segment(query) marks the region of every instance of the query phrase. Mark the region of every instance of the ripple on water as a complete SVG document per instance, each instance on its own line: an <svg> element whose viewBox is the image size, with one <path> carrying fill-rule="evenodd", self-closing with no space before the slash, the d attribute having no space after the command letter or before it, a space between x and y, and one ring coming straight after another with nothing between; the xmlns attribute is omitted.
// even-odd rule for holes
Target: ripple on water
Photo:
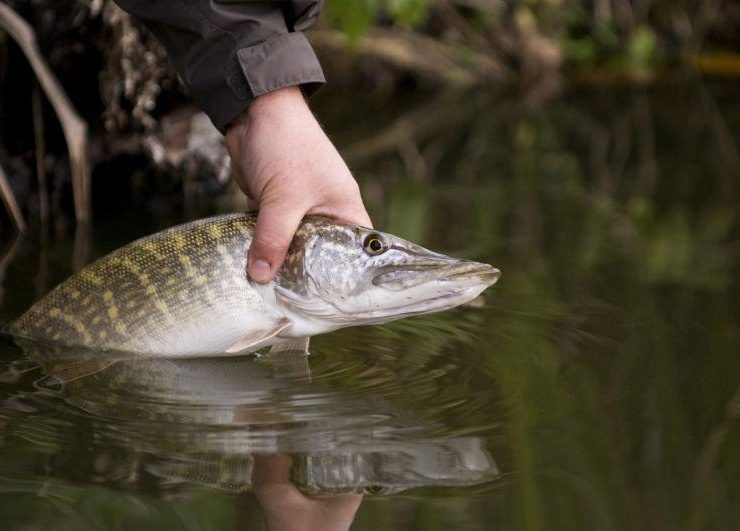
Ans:
<svg viewBox="0 0 740 531"><path fill-rule="evenodd" d="M130 481L133 467L169 484L194 482L231 490L249 487L254 456L284 452L294 457L296 478L301 476L305 490L394 492L421 485L467 485L493 480L499 472L478 431L458 436L444 418L448 414L472 416L473 411L464 412L475 402L440 392L444 380L454 375L458 365L448 355L442 363L436 354L418 354L418 348L403 347L408 356L396 354L386 338L379 351L372 339L362 348L346 346L335 348L318 341L313 349L317 354L292 358L253 357L194 359L149 359L126 356L105 358L105 363L85 352L61 351L37 345L27 352L41 367L41 371L25 357L12 361L5 372L9 393L3 413L13 410L12 400L24 404L4 437L33 439L35 446L54 447L64 455L54 463L67 474L117 484ZM64 423L39 424L41 418L60 420Z"/></svg>

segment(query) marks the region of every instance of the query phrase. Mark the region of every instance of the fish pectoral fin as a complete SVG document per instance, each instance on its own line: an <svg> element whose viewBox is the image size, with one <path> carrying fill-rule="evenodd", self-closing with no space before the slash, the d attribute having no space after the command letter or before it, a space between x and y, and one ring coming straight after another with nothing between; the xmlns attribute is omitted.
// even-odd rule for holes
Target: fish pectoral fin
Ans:
<svg viewBox="0 0 740 531"><path fill-rule="evenodd" d="M269 329L261 329L253 331L241 338L233 345L225 351L230 354L245 351L254 351L264 346L277 335L291 326L291 322L287 318L282 318L277 321L276 325Z"/></svg>
<svg viewBox="0 0 740 531"><path fill-rule="evenodd" d="M92 360L73 363L62 363L46 368L47 373L65 384L97 373L104 370L117 362L119 360Z"/></svg>
<svg viewBox="0 0 740 531"><path fill-rule="evenodd" d="M270 350L271 353L275 352L288 351L298 351L308 353L309 341L310 343L310 337L305 337L301 338L293 339L282 341L273 345Z"/></svg>

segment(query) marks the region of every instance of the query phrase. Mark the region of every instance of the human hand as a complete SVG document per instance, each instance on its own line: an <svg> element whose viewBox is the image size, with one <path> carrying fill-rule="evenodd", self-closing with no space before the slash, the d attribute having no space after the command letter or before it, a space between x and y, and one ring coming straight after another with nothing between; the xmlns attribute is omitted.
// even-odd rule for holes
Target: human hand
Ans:
<svg viewBox="0 0 740 531"><path fill-rule="evenodd" d="M363 498L361 494L335 494L317 497L306 496L291 482L290 475L292 460L290 456L283 454L255 455L252 477L252 485L256 496L264 512L269 531L347 531Z"/></svg>
<svg viewBox="0 0 740 531"><path fill-rule="evenodd" d="M226 145L231 159L234 178L250 200L250 208L258 207L259 211L256 227L248 258L248 270L251 279L259 283L269 282L283 262L291 240L302 218L308 214L320 214L345 222L371 227L371 222L363 204L357 184L343 160L314 117L298 87L287 87L266 94L255 99L249 106L229 127L226 133Z"/></svg>

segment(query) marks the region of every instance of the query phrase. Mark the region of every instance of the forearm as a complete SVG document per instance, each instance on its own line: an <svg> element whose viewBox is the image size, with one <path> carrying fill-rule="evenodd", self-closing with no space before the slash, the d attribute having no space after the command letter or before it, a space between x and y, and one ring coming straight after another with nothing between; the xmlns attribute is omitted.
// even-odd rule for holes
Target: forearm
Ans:
<svg viewBox="0 0 740 531"><path fill-rule="evenodd" d="M158 0L115 0L120 6L141 20L162 43L193 98L221 131L258 96L286 86L301 85L305 91L311 91L325 81L317 59L302 31L312 25L318 16L322 2L318 0L283 2L258 1Z"/></svg>
<svg viewBox="0 0 740 531"><path fill-rule="evenodd" d="M115 0L123 7L142 20L162 42L193 97L226 136L225 141L231 159L233 176L251 200L250 206L260 210L247 260L249 277L255 282L266 283L272 279L282 264L294 233L305 215L317 214L369 227L371 223L361 199L359 188L343 160L307 106L303 94L325 81L318 62L301 31L309 27L318 16L321 0L248 1L243 0Z"/></svg>

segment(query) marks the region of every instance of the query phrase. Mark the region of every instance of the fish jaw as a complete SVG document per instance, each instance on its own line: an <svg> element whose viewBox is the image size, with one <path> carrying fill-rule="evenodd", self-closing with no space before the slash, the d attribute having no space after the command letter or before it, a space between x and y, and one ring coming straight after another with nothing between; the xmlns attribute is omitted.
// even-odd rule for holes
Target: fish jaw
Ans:
<svg viewBox="0 0 740 531"><path fill-rule="evenodd" d="M484 289L496 283L500 277L500 270L488 264L464 260L458 260L440 255L428 260L405 264L384 266L377 271L372 280L373 285L392 291L406 290L430 282L435 282L439 284L439 288L444 289L445 285L452 291L465 288L482 286Z"/></svg>
<svg viewBox="0 0 740 531"><path fill-rule="evenodd" d="M290 320L293 325L283 333L298 337L318 334L349 326L382 323L409 316L445 310L470 301L499 279L501 271L487 264L453 258L429 250L398 237L367 228L343 224L323 218L307 218L296 233L286 258L274 281L263 287L251 284L262 296L267 305L276 308Z"/></svg>
<svg viewBox="0 0 740 531"><path fill-rule="evenodd" d="M365 301L356 301L354 313L348 306L346 312L370 324L388 322L405 317L447 310L469 302L477 297L500 278L500 271L487 264L453 259L445 257L436 264L428 264L421 271L414 267L399 266L379 272L372 280L373 289L369 289L364 297Z"/></svg>
<svg viewBox="0 0 740 531"><path fill-rule="evenodd" d="M294 337L301 337L320 334L350 326L360 325L381 324L406 317L447 310L471 301L499 279L501 271L487 264L448 259L443 266L421 272L417 269L404 270L397 268L392 272L387 268L362 290L356 292L350 296L332 298L331 293L313 289L303 293L298 293L277 285L262 290L269 304L279 307L281 312L291 320L292 326L284 335Z"/></svg>

